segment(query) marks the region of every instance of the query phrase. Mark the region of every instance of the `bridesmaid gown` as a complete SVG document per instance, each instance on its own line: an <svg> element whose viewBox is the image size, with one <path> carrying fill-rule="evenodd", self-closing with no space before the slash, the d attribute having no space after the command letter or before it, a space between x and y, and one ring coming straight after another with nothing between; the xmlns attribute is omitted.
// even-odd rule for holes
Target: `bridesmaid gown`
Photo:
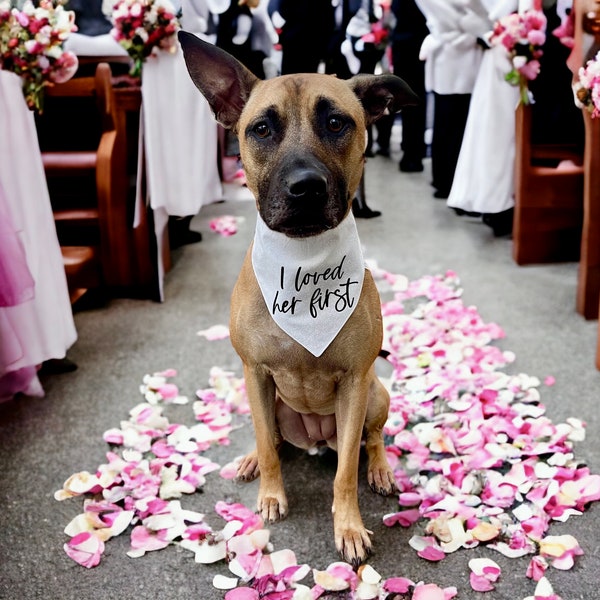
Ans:
<svg viewBox="0 0 600 600"><path fill-rule="evenodd" d="M1 230L0 235L0 311L0 400L5 400L20 392L34 396L43 396L44 392L37 376L37 367L46 360L64 358L67 350L77 339L60 247L58 241L38 143L33 114L26 106L21 89L21 79L15 74L0 70L0 209Z"/></svg>

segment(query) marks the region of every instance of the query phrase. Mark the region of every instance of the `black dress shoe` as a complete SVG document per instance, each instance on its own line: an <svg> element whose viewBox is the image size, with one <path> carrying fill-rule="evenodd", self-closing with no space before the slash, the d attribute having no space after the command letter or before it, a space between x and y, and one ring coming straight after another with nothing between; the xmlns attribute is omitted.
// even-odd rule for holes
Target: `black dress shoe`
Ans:
<svg viewBox="0 0 600 600"><path fill-rule="evenodd" d="M462 209L454 207L453 208L453 209L457 216L467 216L469 217L478 218L482 216L481 213L473 211L466 211Z"/></svg>
<svg viewBox="0 0 600 600"><path fill-rule="evenodd" d="M377 217L382 215L381 211L372 210L367 205L360 206L358 202L355 198L353 201L352 208L353 215L357 218L363 218L367 219Z"/></svg>
<svg viewBox="0 0 600 600"><path fill-rule="evenodd" d="M441 190L436 190L433 195L435 199L447 199L449 196L449 192L448 192Z"/></svg>
<svg viewBox="0 0 600 600"><path fill-rule="evenodd" d="M168 222L169 244L171 249L175 249L185 245L197 243L202 241L202 235L200 232L189 229L192 218L191 216L181 218L170 216Z"/></svg>
<svg viewBox="0 0 600 600"><path fill-rule="evenodd" d="M50 359L42 363L42 365L38 372L39 374L43 376L67 373L75 371L78 368L76 363L65 357L62 359Z"/></svg>
<svg viewBox="0 0 600 600"><path fill-rule="evenodd" d="M495 237L504 237L512 234L514 210L515 209L511 208L507 210L499 213L486 213L482 215L482 222L492 228Z"/></svg>
<svg viewBox="0 0 600 600"><path fill-rule="evenodd" d="M399 170L403 172L423 172L424 168L421 160L413 160L404 158L400 160L399 166Z"/></svg>
<svg viewBox="0 0 600 600"><path fill-rule="evenodd" d="M389 148L385 147L379 147L377 151L376 150L376 154L385 157L390 157L390 152Z"/></svg>

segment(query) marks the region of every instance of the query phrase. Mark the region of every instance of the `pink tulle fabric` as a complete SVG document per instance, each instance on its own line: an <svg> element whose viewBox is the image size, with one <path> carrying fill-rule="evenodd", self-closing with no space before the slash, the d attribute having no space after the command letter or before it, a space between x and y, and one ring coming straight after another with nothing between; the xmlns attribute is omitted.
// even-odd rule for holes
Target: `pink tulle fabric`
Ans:
<svg viewBox="0 0 600 600"><path fill-rule="evenodd" d="M0 184L0 306L16 306L33 298L35 291L35 283L27 265L26 256L24 246L14 226L2 186Z"/></svg>
<svg viewBox="0 0 600 600"><path fill-rule="evenodd" d="M44 392L37 374L38 367L48 359L63 358L77 337L69 296L65 272L51 207L33 114L25 104L20 76L0 69L0 180L2 187L0 195L0 401L9 399L20 393L30 396L43 396Z"/></svg>

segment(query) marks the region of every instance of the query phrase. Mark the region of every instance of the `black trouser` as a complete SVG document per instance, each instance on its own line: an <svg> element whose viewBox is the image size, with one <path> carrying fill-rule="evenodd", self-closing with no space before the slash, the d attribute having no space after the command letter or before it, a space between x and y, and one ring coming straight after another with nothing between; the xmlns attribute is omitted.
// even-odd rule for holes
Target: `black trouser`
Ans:
<svg viewBox="0 0 600 600"><path fill-rule="evenodd" d="M433 134L431 151L433 184L436 189L443 194L449 194L452 184L464 133L469 107L471 94L440 94L434 93L434 111Z"/></svg>
<svg viewBox="0 0 600 600"><path fill-rule="evenodd" d="M426 125L426 100L424 62L419 59L419 52L422 40L416 39L393 41L392 48L393 73L400 77L408 84L418 97L420 101L418 105L405 107L401 110L402 124L402 138L401 147L404 159L412 161L419 162L425 157L426 147L424 138ZM388 125L390 133L393 119L388 117ZM379 127L379 136L385 135Z"/></svg>

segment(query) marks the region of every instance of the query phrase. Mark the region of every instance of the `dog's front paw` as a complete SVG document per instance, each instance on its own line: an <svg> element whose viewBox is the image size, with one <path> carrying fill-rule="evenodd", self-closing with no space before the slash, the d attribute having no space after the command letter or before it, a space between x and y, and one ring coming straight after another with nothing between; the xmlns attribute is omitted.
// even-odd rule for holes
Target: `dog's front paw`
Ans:
<svg viewBox="0 0 600 600"><path fill-rule="evenodd" d="M257 510L265 522L270 523L278 521L284 518L287 514L287 501L285 494L275 495L269 495L259 496L257 504Z"/></svg>
<svg viewBox="0 0 600 600"><path fill-rule="evenodd" d="M241 459L237 468L236 481L244 482L248 482L252 481L258 477L260 473L256 451L252 451Z"/></svg>
<svg viewBox="0 0 600 600"><path fill-rule="evenodd" d="M335 538L336 546L343 560L351 564L355 569L368 558L371 553L371 542L369 533L362 525L358 527L347 526L335 527Z"/></svg>
<svg viewBox="0 0 600 600"><path fill-rule="evenodd" d="M384 464L380 466L370 465L368 472L368 482L371 489L380 495L387 496L397 491L397 487L394 475L386 460Z"/></svg>

